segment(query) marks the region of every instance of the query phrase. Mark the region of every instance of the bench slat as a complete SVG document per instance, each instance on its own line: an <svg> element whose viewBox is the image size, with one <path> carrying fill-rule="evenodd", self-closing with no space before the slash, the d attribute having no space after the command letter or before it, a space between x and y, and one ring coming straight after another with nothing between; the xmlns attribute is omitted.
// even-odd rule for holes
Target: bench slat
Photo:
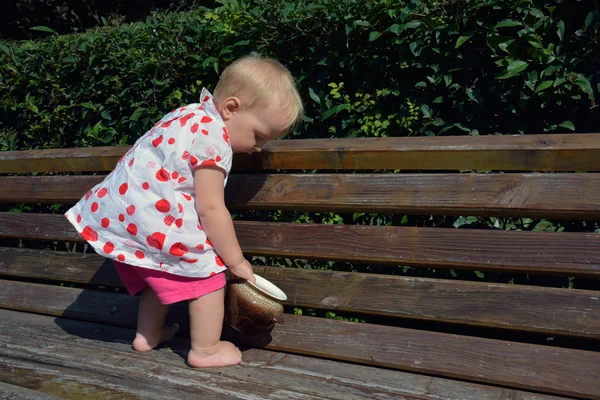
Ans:
<svg viewBox="0 0 600 400"><path fill-rule="evenodd" d="M425 170L583 171L600 171L600 134L548 134L511 136L506 135L470 137L459 136L441 137L418 137L284 140L268 143L263 153L250 156L244 155L235 156L234 169L335 169L358 170L381 169ZM128 146L120 147L106 147L5 152L0 153L0 173L111 171Z"/></svg>
<svg viewBox="0 0 600 400"><path fill-rule="evenodd" d="M4 346L0 347L0 380L12 381L18 384L59 394L64 398L75 399L89 398L93 392L93 399L184 399L195 398L219 400L224 399L275 400L286 398L297 400L311 399L318 400L332 398L295 391L289 387L294 387L294 377L287 377L280 373L272 373L270 377L284 382L288 387L274 387L266 382L260 384L238 374L238 377L226 377L221 374L195 370L185 366L182 355L171 353L171 363L159 366L153 358L140 356L131 350L131 345L120 344L120 351L113 346L102 346L99 342L89 341L85 344L77 343L75 337L61 333L43 332L28 324L15 328L20 335L2 329ZM125 339L131 344L131 338ZM180 365L173 363L177 359Z"/></svg>
<svg viewBox="0 0 600 400"><path fill-rule="evenodd" d="M443 322L526 331L555 335L559 334L591 338L600 338L600 292L594 291L474 282L368 274L268 267L254 267L255 272L271 281L289 295L285 305L396 317L404 317ZM95 254L87 254L21 249L0 248L0 275L57 281L67 283L90 284L115 287L123 287L122 283L110 261Z"/></svg>
<svg viewBox="0 0 600 400"><path fill-rule="evenodd" d="M600 207L597 201L600 196L600 174L301 174L273 174L261 175L232 175L226 193L228 208L235 209L357 212L367 212L450 215L513 216L576 219L600 219ZM0 177L0 203L75 203L91 188L102 180L101 176L53 176L49 177Z"/></svg>
<svg viewBox="0 0 600 400"><path fill-rule="evenodd" d="M390 368L506 386L552 394L596 398L600 392L600 353L595 352L479 338L377 325L354 323L317 318L285 315L285 324L278 325L267 348L272 350L289 352ZM138 297L102 292L20 282L2 281L3 290L0 294L0 307L44 314L131 327L136 323ZM187 308L184 303L175 310L185 315Z"/></svg>
<svg viewBox="0 0 600 400"><path fill-rule="evenodd" d="M0 399L9 400L9 399L30 400L60 400L61 398L56 396L34 390L14 385L9 384L4 382L0 382ZM1 369L3 365L7 365L0 359L0 374L2 374ZM15 381L12 379L3 379L9 381Z"/></svg>
<svg viewBox="0 0 600 400"><path fill-rule="evenodd" d="M507 398L523 400L558 400L558 397L447 379L315 358L249 348L243 352L244 363L234 368L192 370L183 364L181 357L185 355L189 347L189 340L179 337L169 342L168 347L173 351L159 351L147 353L133 353L130 348L135 332L131 329L112 326L5 310L0 310L0 319L4 322L0 327L4 336L11 344L12 357L8 361L27 359L42 356L47 357L54 366L73 360L86 360L86 365L105 367L109 365L118 373L129 373L132 369L149 377L163 372L156 367L168 368L170 377L186 386L203 384L204 380L217 380L217 376L242 381L247 385L266 385L281 389L294 390L315 396L319 395L338 400L362 400L366 399L391 400L405 399L410 400L464 400L468 398L480 400L495 400ZM97 357L89 357L89 352L103 352ZM195 387L190 391L197 393L205 388ZM160 374L161 384L166 385Z"/></svg>
<svg viewBox="0 0 600 400"><path fill-rule="evenodd" d="M463 229L311 224L305 224L234 221L235 230L243 250L247 254L358 262L442 268L464 268L485 271L518 272L600 278L600 235L593 233L562 232L558 233ZM0 213L0 238L18 238L83 242L83 240L63 215Z"/></svg>

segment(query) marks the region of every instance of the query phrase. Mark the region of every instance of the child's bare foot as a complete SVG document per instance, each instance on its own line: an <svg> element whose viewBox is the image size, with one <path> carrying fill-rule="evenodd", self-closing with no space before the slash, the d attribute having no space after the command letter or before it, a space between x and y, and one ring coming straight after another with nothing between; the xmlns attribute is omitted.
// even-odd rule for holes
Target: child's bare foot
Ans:
<svg viewBox="0 0 600 400"><path fill-rule="evenodd" d="M172 339L179 329L179 325L180 324L176 323L171 326L164 326L161 330L156 332L152 334L143 334L139 332L136 333L136 337L133 342L133 348L138 351L148 351L152 349L162 343Z"/></svg>
<svg viewBox="0 0 600 400"><path fill-rule="evenodd" d="M188 355L187 361L190 366L198 368L213 367L237 365L241 362L242 358L240 350L230 342L224 341L220 341L214 346L207 348L191 349Z"/></svg>

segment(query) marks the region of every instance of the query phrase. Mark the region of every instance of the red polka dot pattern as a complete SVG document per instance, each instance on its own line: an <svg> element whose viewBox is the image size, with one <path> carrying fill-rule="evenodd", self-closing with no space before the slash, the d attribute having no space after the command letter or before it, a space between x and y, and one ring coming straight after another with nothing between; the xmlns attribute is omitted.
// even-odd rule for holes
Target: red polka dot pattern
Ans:
<svg viewBox="0 0 600 400"><path fill-rule="evenodd" d="M231 164L231 144L229 135L221 120L211 117L215 111L210 97L204 92L201 97L205 103L176 109L157 123L122 156L115 168L100 184L85 193L82 200L67 215L70 222L74 223L84 239L93 244L99 253L116 260L185 276L187 272L196 276L214 276L225 267L223 260L215 253L211 241L207 239L194 208L185 203L196 200L193 186L194 170L201 166L220 166L228 175Z"/></svg>
<svg viewBox="0 0 600 400"><path fill-rule="evenodd" d="M161 212L164 213L166 213L170 211L170 204L167 200L163 199L162 199L158 201L157 201L155 205L156 209Z"/></svg>
<svg viewBox="0 0 600 400"><path fill-rule="evenodd" d="M104 245L103 250L106 254L111 254L115 247L111 242L108 242Z"/></svg>

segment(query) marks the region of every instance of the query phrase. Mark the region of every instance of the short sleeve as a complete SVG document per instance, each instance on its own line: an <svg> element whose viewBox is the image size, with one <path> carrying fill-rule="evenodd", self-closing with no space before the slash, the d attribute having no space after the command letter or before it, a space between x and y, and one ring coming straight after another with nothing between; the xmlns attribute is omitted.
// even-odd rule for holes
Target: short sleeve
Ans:
<svg viewBox="0 0 600 400"><path fill-rule="evenodd" d="M192 127L192 131L196 131L194 140L193 140L190 151L190 156L188 160L191 169L194 170L203 166L215 166L224 170L227 177L231 169L233 154L226 129L220 120L211 118L203 113L194 124L198 124L197 128Z"/></svg>

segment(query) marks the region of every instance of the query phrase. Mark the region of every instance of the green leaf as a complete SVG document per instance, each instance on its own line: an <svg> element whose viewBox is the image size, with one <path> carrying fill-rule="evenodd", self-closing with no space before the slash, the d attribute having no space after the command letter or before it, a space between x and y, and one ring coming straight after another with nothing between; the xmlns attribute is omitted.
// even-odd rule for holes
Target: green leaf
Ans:
<svg viewBox="0 0 600 400"><path fill-rule="evenodd" d="M459 37L456 42L455 47L455 49L458 49L460 47L470 39L473 35L473 33L469 33L471 34L466 34Z"/></svg>
<svg viewBox="0 0 600 400"><path fill-rule="evenodd" d="M568 129L572 131L575 131L575 127L573 123L569 120L566 120L559 124L560 128L561 127Z"/></svg>
<svg viewBox="0 0 600 400"><path fill-rule="evenodd" d="M563 78L556 78L554 82L553 83L553 87L557 87L566 82L567 80Z"/></svg>
<svg viewBox="0 0 600 400"><path fill-rule="evenodd" d="M409 46L409 47L411 51L415 56L419 56L421 53L422 49L421 45L421 41L417 41L415 42L411 42Z"/></svg>
<svg viewBox="0 0 600 400"><path fill-rule="evenodd" d="M470 132L470 129L466 127L460 123L455 123L454 126L466 132Z"/></svg>
<svg viewBox="0 0 600 400"><path fill-rule="evenodd" d="M314 101L318 104L321 105L321 101L319 97L314 91L312 87L310 87L309 90L309 95L313 101Z"/></svg>
<svg viewBox="0 0 600 400"><path fill-rule="evenodd" d="M493 27L494 30L501 28L509 27L522 26L522 23L511 19L505 19Z"/></svg>
<svg viewBox="0 0 600 400"><path fill-rule="evenodd" d="M398 34L402 32L405 28L405 25L393 24L386 30L393 33Z"/></svg>
<svg viewBox="0 0 600 400"><path fill-rule="evenodd" d="M595 99L592 87L590 81L583 75L578 73L578 77L574 84L578 85L588 96L593 106L595 105Z"/></svg>
<svg viewBox="0 0 600 400"><path fill-rule="evenodd" d="M243 41L239 41L234 44L233 43L233 47L242 46L246 46L251 42L248 40L241 40Z"/></svg>
<svg viewBox="0 0 600 400"><path fill-rule="evenodd" d="M136 109L132 115L131 114L130 120L135 121L137 121L143 113L145 111L142 109Z"/></svg>
<svg viewBox="0 0 600 400"><path fill-rule="evenodd" d="M55 34L57 34L58 33L54 30L48 27L44 26L35 26L30 28L30 29L36 31L40 31Z"/></svg>
<svg viewBox="0 0 600 400"><path fill-rule="evenodd" d="M9 56L11 55L10 52L9 48L3 44L0 43L0 50L2 50L5 54Z"/></svg>
<svg viewBox="0 0 600 400"><path fill-rule="evenodd" d="M536 94L537 93L546 89L552 86L553 82L552 80L546 80L539 84L535 90Z"/></svg>
<svg viewBox="0 0 600 400"><path fill-rule="evenodd" d="M353 221L355 221L359 218L365 215L365 213L354 213L353 216Z"/></svg>
<svg viewBox="0 0 600 400"><path fill-rule="evenodd" d="M518 61L514 61L510 64L508 66L505 71L505 73L497 77L496 79L505 79L513 77L520 74L522 72L527 68L529 64L525 61L517 60Z"/></svg>
<svg viewBox="0 0 600 400"><path fill-rule="evenodd" d="M443 97L441 96L436 97L433 101L433 103L442 103L443 101Z"/></svg>
<svg viewBox="0 0 600 400"><path fill-rule="evenodd" d="M600 14L596 10L592 10L587 16L585 20L585 25L586 29L591 30L593 30L594 27L600 18Z"/></svg>
<svg viewBox="0 0 600 400"><path fill-rule="evenodd" d="M369 42L374 41L382 35L382 33L377 31L372 31L369 36Z"/></svg>
<svg viewBox="0 0 600 400"><path fill-rule="evenodd" d="M544 15L542 11L536 8L531 8L529 11L531 15L532 15L538 18L544 18Z"/></svg>
<svg viewBox="0 0 600 400"><path fill-rule="evenodd" d="M479 103L478 99L477 99L473 93L473 89L469 88L466 88L465 90L469 98L477 103Z"/></svg>
<svg viewBox="0 0 600 400"><path fill-rule="evenodd" d="M421 110L426 117L432 117L433 113L429 106L425 104L421 107Z"/></svg>
<svg viewBox="0 0 600 400"><path fill-rule="evenodd" d="M107 111L103 111L101 114L101 115L104 119L111 120L112 120L112 118L109 112Z"/></svg>
<svg viewBox="0 0 600 400"><path fill-rule="evenodd" d="M353 21L353 26L368 27L370 25L369 22L368 22L364 20L357 20Z"/></svg>
<svg viewBox="0 0 600 400"><path fill-rule="evenodd" d="M543 220L536 224L532 231L535 232L543 232L545 231L552 232L556 231L556 229L552 223L553 222L551 222L547 220Z"/></svg>
<svg viewBox="0 0 600 400"><path fill-rule="evenodd" d="M562 41L564 37L565 29L565 25L564 21L560 20L557 25L558 29L557 30L557 34L560 40Z"/></svg>
<svg viewBox="0 0 600 400"><path fill-rule="evenodd" d="M328 110L322 114L322 120L324 120L332 116L333 115L338 113L349 108L349 104L341 104L337 106Z"/></svg>
<svg viewBox="0 0 600 400"><path fill-rule="evenodd" d="M414 20L405 24L405 29L412 29L416 28L421 25L421 22L419 21Z"/></svg>

